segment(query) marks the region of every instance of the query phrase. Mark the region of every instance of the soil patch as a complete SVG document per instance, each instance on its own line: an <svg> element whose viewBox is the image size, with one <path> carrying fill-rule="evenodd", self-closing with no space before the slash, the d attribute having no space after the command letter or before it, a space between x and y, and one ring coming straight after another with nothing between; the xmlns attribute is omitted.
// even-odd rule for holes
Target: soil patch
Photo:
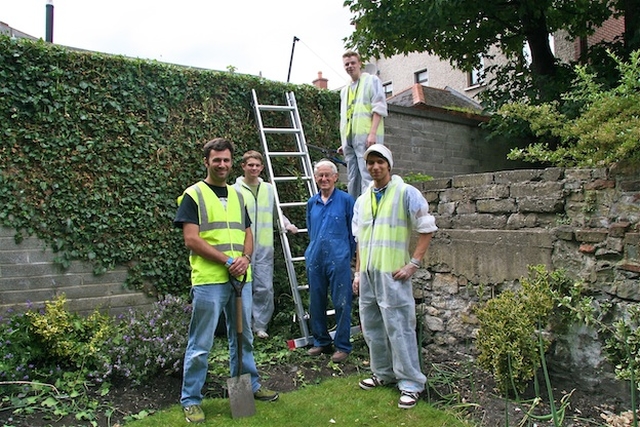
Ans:
<svg viewBox="0 0 640 427"><path fill-rule="evenodd" d="M426 373L433 385L423 396L424 400L445 407L455 407L463 417L482 427L518 426L526 418L528 412L541 416L550 414L548 399L544 398L537 403L533 390L528 390L520 399L520 403L508 402L496 392L495 384L491 376L476 369L466 356L458 354L450 354L435 360L425 361ZM554 397L558 407L563 396L568 401L565 410L563 427L589 427L610 425L616 427L631 426L620 414L630 409L627 386L606 387L599 391L583 391L567 381L554 381ZM143 411L152 412L179 403L181 380L178 376L159 376L141 386L134 387L124 382L114 383L109 394L99 398L105 409L111 408L113 412L108 418L103 411L97 421L100 427L113 427L123 423L125 419ZM260 369L264 385L279 392L287 392L337 376L367 374L366 361L354 355L339 367L329 362L329 356L323 355L317 358L310 358L298 364L265 366ZM47 419L38 414L16 416L4 411L0 411L0 425L19 427L70 426L90 425L71 416L56 420ZM209 379L206 388L207 397L226 397L226 378ZM529 418L532 422L528 425L542 427L553 426L552 421ZM542 390L540 394L546 396L546 391ZM354 380L354 388L358 386Z"/></svg>

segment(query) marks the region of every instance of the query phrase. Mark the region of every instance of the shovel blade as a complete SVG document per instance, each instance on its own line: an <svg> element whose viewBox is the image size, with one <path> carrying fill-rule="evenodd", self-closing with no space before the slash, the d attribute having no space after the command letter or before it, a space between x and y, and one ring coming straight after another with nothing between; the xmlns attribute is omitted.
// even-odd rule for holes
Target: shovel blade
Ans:
<svg viewBox="0 0 640 427"><path fill-rule="evenodd" d="M250 373L238 376L227 379L227 387L228 387L232 418L237 418L253 416L256 413L255 402L252 390Z"/></svg>

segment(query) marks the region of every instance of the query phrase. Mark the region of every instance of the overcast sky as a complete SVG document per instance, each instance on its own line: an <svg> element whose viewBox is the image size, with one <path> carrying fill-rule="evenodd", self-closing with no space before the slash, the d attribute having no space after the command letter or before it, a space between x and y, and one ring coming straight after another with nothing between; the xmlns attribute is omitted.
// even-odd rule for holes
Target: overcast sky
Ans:
<svg viewBox="0 0 640 427"><path fill-rule="evenodd" d="M300 39L295 45L290 82L299 84L310 83L317 78L319 70L329 81L329 89L337 89L348 82L348 76L343 69L341 56L345 49L343 39L352 33L353 27L349 24L351 15L348 9L343 7L344 0L155 0L54 0L54 43L90 50L224 71L233 65L239 73L258 75L273 80L286 82L294 36ZM0 0L0 20L16 29L36 37L45 38L47 0Z"/></svg>

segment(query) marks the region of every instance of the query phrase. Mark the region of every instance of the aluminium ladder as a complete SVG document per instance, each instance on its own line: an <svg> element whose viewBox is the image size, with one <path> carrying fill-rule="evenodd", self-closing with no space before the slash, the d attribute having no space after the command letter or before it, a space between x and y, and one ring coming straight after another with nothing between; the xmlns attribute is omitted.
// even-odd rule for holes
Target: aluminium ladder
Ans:
<svg viewBox="0 0 640 427"><path fill-rule="evenodd" d="M264 152L268 176L273 186L278 216L279 232L292 294L296 310L295 316L300 328L302 337L288 341L288 348L293 349L313 344L313 338L308 325L309 315L304 305L301 291L310 289L308 284L299 284L295 266L304 269L305 256L294 256L284 224L284 214L282 208L304 208L306 213L306 206L307 200L318 192L316 183L313 174L313 169L300 118L294 93L286 92L286 105L261 105L258 101L256 91L252 89L253 104L257 123ZM301 201L292 201L282 202L279 188L287 183L302 183L306 189L306 199ZM263 113L276 115L288 114L288 121L289 127L265 127ZM287 151L271 151L269 141L280 136L290 136L285 144ZM274 168L274 162L277 158L284 159L297 165L292 175L289 168ZM359 326L352 326L351 334L361 331ZM307 228L300 228L298 233L308 233ZM290 171L286 174L279 174L281 169ZM333 315L335 310L328 310L327 315ZM283 123L281 116L277 123ZM335 331L330 332L333 339Z"/></svg>

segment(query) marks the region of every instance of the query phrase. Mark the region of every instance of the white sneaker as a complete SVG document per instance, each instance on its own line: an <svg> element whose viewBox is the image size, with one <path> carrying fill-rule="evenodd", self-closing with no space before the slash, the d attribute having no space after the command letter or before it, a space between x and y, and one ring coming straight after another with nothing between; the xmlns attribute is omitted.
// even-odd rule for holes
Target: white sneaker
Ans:
<svg viewBox="0 0 640 427"><path fill-rule="evenodd" d="M261 330L257 330L255 333L256 336L261 339L265 339L269 337L269 335L265 332L267 331Z"/></svg>
<svg viewBox="0 0 640 427"><path fill-rule="evenodd" d="M402 409L410 409L416 406L418 400L420 395L418 392L401 391L401 395L398 402L398 407Z"/></svg>

